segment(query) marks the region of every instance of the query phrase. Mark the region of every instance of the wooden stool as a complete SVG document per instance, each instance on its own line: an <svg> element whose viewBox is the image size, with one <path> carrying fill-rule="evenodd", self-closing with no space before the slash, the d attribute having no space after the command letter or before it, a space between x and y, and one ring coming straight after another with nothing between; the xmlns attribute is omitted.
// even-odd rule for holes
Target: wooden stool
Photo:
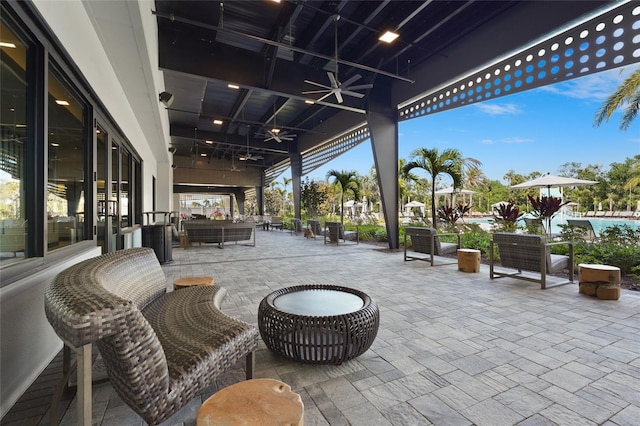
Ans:
<svg viewBox="0 0 640 426"><path fill-rule="evenodd" d="M458 266L458 270L464 272L480 272L480 265L481 251L474 249L458 249L457 252Z"/></svg>
<svg viewBox="0 0 640 426"><path fill-rule="evenodd" d="M234 384L217 392L206 400L199 409L197 416L197 426L227 425L242 426L290 425L303 426L304 407L300 395L291 391L290 386L277 380L271 379L253 379Z"/></svg>
<svg viewBox="0 0 640 426"><path fill-rule="evenodd" d="M187 277L179 278L174 281L174 290L176 290L193 286L214 286L214 281L213 277L207 276L201 276L199 277Z"/></svg>
<svg viewBox="0 0 640 426"><path fill-rule="evenodd" d="M621 272L619 268L614 266L593 264L578 264L579 282L579 292L591 296L595 296L600 299L607 300L615 300L619 299L621 292L620 286L621 278Z"/></svg>

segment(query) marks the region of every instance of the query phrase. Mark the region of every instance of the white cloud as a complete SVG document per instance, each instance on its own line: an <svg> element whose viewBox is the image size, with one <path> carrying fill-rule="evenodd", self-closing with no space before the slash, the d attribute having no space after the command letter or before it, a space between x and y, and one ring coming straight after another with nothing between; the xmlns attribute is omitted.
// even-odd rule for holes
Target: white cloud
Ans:
<svg viewBox="0 0 640 426"><path fill-rule="evenodd" d="M625 80L633 69L627 67L617 68L563 82L539 88L537 90L578 99L585 99L599 102L603 101L616 90L619 85Z"/></svg>
<svg viewBox="0 0 640 426"><path fill-rule="evenodd" d="M490 115L511 115L518 114L522 112L517 105L508 103L506 104L484 103L478 103L473 105L482 112L486 113Z"/></svg>
<svg viewBox="0 0 640 426"><path fill-rule="evenodd" d="M500 142L508 144L519 144L533 142L533 140L529 138L517 137L508 137L510 138L505 138L500 141Z"/></svg>
<svg viewBox="0 0 640 426"><path fill-rule="evenodd" d="M483 144L491 145L497 143L494 140L490 139L482 139L484 140L479 141Z"/></svg>

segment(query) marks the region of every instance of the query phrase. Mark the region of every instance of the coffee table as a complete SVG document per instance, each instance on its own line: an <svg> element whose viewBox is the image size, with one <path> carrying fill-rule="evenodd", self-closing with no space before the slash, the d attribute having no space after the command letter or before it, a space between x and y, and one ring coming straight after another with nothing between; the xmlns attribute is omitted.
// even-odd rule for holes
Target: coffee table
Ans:
<svg viewBox="0 0 640 426"><path fill-rule="evenodd" d="M365 293L355 289L339 286L318 284L283 288L270 293L260 302L258 314L258 326L262 338L268 348L279 355L302 362L322 364L339 364L356 357L368 350L377 335L379 324L379 310L377 304Z"/></svg>

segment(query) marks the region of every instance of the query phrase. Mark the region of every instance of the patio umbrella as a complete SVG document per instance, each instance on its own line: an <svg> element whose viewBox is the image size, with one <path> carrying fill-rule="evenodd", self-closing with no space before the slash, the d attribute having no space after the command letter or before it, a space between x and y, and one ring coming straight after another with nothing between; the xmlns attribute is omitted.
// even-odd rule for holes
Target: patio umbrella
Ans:
<svg viewBox="0 0 640 426"><path fill-rule="evenodd" d="M521 189L538 188L548 188L548 194L550 194L550 187L560 187L581 186L592 185L598 183L597 181L587 180L558 176L547 174L535 179L511 186L511 188Z"/></svg>

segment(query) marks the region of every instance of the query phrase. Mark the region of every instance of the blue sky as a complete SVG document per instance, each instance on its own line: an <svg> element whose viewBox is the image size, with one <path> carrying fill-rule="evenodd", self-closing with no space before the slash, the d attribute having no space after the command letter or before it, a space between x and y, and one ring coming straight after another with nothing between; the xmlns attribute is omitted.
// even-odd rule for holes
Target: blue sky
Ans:
<svg viewBox="0 0 640 426"><path fill-rule="evenodd" d="M637 66L631 66L626 68L608 71L536 89L399 123L399 157L409 159L411 151L417 147L445 149L458 148L463 156L476 158L482 162L482 169L488 178L503 181L502 177L511 169L518 173L525 175L535 171L557 174L560 166L567 162L579 162L584 167L589 164L600 164L608 171L611 162L622 162L628 157L640 154L640 117L625 132L619 130L619 113L599 127L593 127L593 119L601 104ZM309 174L309 179L325 179L328 169L354 170L366 175L374 163L370 143L367 141ZM290 170L283 175L290 177Z"/></svg>

